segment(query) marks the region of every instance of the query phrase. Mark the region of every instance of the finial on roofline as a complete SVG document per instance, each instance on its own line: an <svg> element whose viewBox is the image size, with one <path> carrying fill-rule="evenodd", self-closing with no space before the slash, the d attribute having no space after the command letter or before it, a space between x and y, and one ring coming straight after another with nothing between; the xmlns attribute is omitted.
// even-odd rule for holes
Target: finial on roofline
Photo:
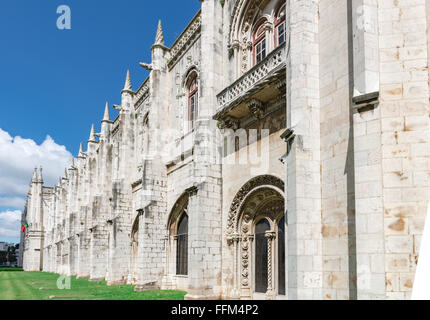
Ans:
<svg viewBox="0 0 430 320"><path fill-rule="evenodd" d="M158 45L160 45L158 44L164 45L164 37L162 28L162 24L161 20L159 20L156 34L155 43L153 44Z"/></svg>
<svg viewBox="0 0 430 320"><path fill-rule="evenodd" d="M128 69L127 72L126 79L123 91L132 91L132 87L130 77L130 72Z"/></svg>
<svg viewBox="0 0 430 320"><path fill-rule="evenodd" d="M108 102L106 102L105 110L104 115L103 121L110 122L109 107Z"/></svg>
<svg viewBox="0 0 430 320"><path fill-rule="evenodd" d="M90 135L88 143L89 142L96 142L95 133L94 124L92 124Z"/></svg>

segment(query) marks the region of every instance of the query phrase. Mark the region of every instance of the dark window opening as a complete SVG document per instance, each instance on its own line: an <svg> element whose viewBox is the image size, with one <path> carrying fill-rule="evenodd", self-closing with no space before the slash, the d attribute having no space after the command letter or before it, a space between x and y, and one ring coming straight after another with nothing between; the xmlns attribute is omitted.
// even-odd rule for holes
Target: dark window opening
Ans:
<svg viewBox="0 0 430 320"><path fill-rule="evenodd" d="M255 228L255 291L259 293L266 293L268 286L268 241L266 237L266 231L270 231L270 226L268 221L265 219L261 219L257 224Z"/></svg>
<svg viewBox="0 0 430 320"><path fill-rule="evenodd" d="M285 217L284 217L279 221L278 228L278 238L277 236L278 242L278 291L279 295L285 295L286 293L285 282Z"/></svg>
<svg viewBox="0 0 430 320"><path fill-rule="evenodd" d="M255 50L255 54L256 62L257 64L263 60L266 56L266 41L264 38L263 40L256 44Z"/></svg>
<svg viewBox="0 0 430 320"><path fill-rule="evenodd" d="M283 44L286 40L285 23L285 22L281 24L277 27L278 37L278 45L279 45Z"/></svg>
<svg viewBox="0 0 430 320"><path fill-rule="evenodd" d="M177 240L177 256L176 271L177 275L188 275L188 216L184 213L181 218L178 225Z"/></svg>

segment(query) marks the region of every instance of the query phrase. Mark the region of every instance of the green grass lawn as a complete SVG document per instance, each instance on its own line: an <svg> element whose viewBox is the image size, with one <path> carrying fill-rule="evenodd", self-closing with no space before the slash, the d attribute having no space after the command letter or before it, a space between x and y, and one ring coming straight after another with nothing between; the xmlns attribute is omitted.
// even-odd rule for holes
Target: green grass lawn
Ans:
<svg viewBox="0 0 430 320"><path fill-rule="evenodd" d="M37 272L8 271L0 269L0 300L183 300L186 293L181 291L156 291L134 292L134 286L130 285L114 286L107 286L105 281L99 282L89 282L88 279L76 279L76 277L71 278L71 290L59 290L56 285L59 275L49 273Z"/></svg>

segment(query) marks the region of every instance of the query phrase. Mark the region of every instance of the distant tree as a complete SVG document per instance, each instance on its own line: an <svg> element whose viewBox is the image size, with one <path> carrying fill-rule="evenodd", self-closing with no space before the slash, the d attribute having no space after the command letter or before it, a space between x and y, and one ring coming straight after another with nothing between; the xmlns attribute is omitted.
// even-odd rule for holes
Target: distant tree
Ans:
<svg viewBox="0 0 430 320"><path fill-rule="evenodd" d="M7 251L0 251L0 264L4 264L6 261L6 259Z"/></svg>
<svg viewBox="0 0 430 320"><path fill-rule="evenodd" d="M15 255L16 249L14 246L12 246L8 248L8 261L12 263L16 262L17 260Z"/></svg>

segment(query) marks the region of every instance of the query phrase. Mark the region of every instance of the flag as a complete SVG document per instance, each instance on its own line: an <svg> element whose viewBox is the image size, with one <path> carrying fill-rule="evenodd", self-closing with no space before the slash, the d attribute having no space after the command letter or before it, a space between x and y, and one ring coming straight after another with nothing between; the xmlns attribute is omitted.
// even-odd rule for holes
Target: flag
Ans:
<svg viewBox="0 0 430 320"><path fill-rule="evenodd" d="M22 228L22 232L25 232L28 227L28 224L26 220Z"/></svg>

